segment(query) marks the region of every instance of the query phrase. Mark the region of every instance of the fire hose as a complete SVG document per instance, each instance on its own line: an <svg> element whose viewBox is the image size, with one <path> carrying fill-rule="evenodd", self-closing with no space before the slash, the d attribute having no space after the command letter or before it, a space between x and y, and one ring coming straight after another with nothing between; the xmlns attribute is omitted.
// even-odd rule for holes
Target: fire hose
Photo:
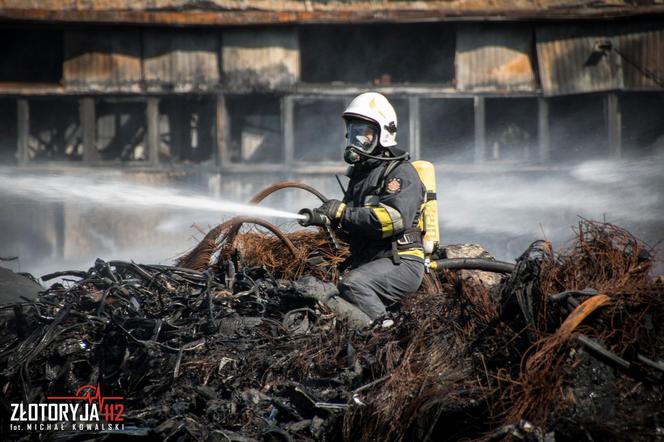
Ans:
<svg viewBox="0 0 664 442"><path fill-rule="evenodd" d="M480 258L450 258L431 261L430 268L435 270L439 269L458 270L476 270L500 273L512 273L515 267L515 264L507 262Z"/></svg>

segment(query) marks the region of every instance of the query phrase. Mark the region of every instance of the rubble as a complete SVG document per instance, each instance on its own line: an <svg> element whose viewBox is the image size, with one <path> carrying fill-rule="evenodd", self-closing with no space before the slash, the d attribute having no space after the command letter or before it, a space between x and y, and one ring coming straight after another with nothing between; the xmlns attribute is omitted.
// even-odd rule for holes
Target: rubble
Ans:
<svg viewBox="0 0 664 442"><path fill-rule="evenodd" d="M13 302L19 302L25 298L34 299L43 289L30 275L17 273L0 266L0 304L5 304ZM0 261L4 260L0 257Z"/></svg>
<svg viewBox="0 0 664 442"><path fill-rule="evenodd" d="M441 247L439 252L442 258L448 259L471 258L495 259L484 248L477 244L460 244L456 245L448 245ZM463 270L459 270L459 276L464 280L469 279L475 279L475 281L469 281L470 284L474 284L479 283L484 285L487 289L491 289L500 283L501 275L497 273L483 271Z"/></svg>
<svg viewBox="0 0 664 442"><path fill-rule="evenodd" d="M238 228L253 221L244 218L229 221L216 228L176 266L143 265L130 262L97 260L88 271L58 272L41 279L60 278L34 300L0 306L0 381L4 407L16 402L43 402L47 395L70 395L82 385L102 385L105 394L124 396L125 436L178 440L324 440L584 440L653 440L664 432L664 280L650 274L655 261L651 251L624 230L610 224L581 221L574 244L556 254L546 240L533 243L518 259L513 273L486 282L470 272L445 269L427 276L420 292L407 297L398 310L362 329L329 306L335 298L336 266L347 254L346 248L334 249L324 231L266 232ZM31 433L7 433L6 416L2 419L3 439L31 439ZM81 435L59 431L41 436L55 438ZM110 434L98 432L89 438L105 438Z"/></svg>

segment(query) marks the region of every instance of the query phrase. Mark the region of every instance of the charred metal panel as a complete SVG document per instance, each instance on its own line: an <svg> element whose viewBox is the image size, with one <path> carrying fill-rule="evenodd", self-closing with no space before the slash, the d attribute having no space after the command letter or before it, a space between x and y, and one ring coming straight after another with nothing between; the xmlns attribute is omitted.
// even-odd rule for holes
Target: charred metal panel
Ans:
<svg viewBox="0 0 664 442"><path fill-rule="evenodd" d="M222 37L222 51L224 82L231 89L274 88L291 86L300 80L300 54L296 29L283 29L252 30L236 29L224 31Z"/></svg>
<svg viewBox="0 0 664 442"><path fill-rule="evenodd" d="M641 22L643 23L603 24L589 24L582 27L565 25L548 25L537 28L537 47L540 72L544 93L548 95L552 95L613 90L630 90L661 89L664 84L664 24L656 22Z"/></svg>
<svg viewBox="0 0 664 442"><path fill-rule="evenodd" d="M528 26L510 25L501 25L474 24L459 26L457 36L456 66L457 74L457 89L465 91L534 91L537 87L533 68L532 39L532 28Z"/></svg>
<svg viewBox="0 0 664 442"><path fill-rule="evenodd" d="M455 75L454 56L456 49L456 26L445 23L417 23L401 24L391 23L380 25L365 26L351 25L329 25L303 26L298 29L301 59L301 82L306 83L319 84L323 83L372 84L376 86L389 86L395 84L452 84Z"/></svg>
<svg viewBox="0 0 664 442"><path fill-rule="evenodd" d="M0 29L0 79L1 83L27 84L58 84L62 78L63 48L63 40L62 31L54 30L30 29Z"/></svg>
<svg viewBox="0 0 664 442"><path fill-rule="evenodd" d="M620 56L623 76L624 89L635 90L653 89L660 90L664 87L664 24L660 22L633 24L628 25L612 43L616 46L612 49Z"/></svg>
<svg viewBox="0 0 664 442"><path fill-rule="evenodd" d="M65 86L70 89L85 90L106 90L139 91L142 78L141 69L141 43L139 30L104 30L104 32L84 31L66 31L64 38L64 48L65 58L63 72Z"/></svg>
<svg viewBox="0 0 664 442"><path fill-rule="evenodd" d="M186 92L194 90L209 90L213 88L219 83L220 75L219 71L220 39L218 32L206 30L176 30L164 31L151 30L143 32L144 76L148 88L161 88L165 86L179 92Z"/></svg>
<svg viewBox="0 0 664 442"><path fill-rule="evenodd" d="M621 88L622 82L616 53L610 50L612 35L607 26L603 24L588 24L581 26L566 25L546 25L537 27L536 34L536 41L540 75L544 94L549 96L556 95L603 91Z"/></svg>

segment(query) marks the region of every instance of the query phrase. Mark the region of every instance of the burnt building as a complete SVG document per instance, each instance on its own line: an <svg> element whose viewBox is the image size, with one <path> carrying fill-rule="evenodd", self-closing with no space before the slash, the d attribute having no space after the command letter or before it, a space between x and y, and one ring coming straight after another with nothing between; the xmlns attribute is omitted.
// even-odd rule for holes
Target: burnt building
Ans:
<svg viewBox="0 0 664 442"><path fill-rule="evenodd" d="M664 1L635 2L624 0L581 3L575 0L503 1L291 1L172 0L80 2L32 0L0 0L0 164L31 173L55 172L118 173L135 180L165 183L186 181L211 192L245 198L260 187L281 178L299 178L326 185L330 172L342 172L343 130L339 116L351 96L372 88L391 98L399 116L399 141L415 157L434 161L443 173L482 173L488 164L495 171L558 169L589 159L636 158L664 150L664 21ZM56 256L67 256L68 227L83 235L76 210L54 205L52 217L34 232L50 231L41 242ZM5 226L34 210L21 206L22 215L5 211ZM26 232L22 224L4 234L14 238ZM15 253L30 253L18 245Z"/></svg>

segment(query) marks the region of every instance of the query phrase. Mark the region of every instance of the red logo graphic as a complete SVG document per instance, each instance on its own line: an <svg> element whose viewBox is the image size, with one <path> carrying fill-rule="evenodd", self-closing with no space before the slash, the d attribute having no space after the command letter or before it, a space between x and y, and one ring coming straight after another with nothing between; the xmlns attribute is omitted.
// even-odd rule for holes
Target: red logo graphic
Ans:
<svg viewBox="0 0 664 442"><path fill-rule="evenodd" d="M107 422L120 422L124 421L123 412L124 414L124 404L120 403L105 403L107 402L124 400L124 397L120 396L106 396L102 395L99 383L97 386L89 385L85 385L78 388L75 396L47 396L47 400L74 400L85 401L90 405L94 402L96 402L99 410L103 413L104 417Z"/></svg>
<svg viewBox="0 0 664 442"><path fill-rule="evenodd" d="M394 193L398 192L401 188L401 180L398 178L394 178L388 182L387 187L387 192L390 193Z"/></svg>

